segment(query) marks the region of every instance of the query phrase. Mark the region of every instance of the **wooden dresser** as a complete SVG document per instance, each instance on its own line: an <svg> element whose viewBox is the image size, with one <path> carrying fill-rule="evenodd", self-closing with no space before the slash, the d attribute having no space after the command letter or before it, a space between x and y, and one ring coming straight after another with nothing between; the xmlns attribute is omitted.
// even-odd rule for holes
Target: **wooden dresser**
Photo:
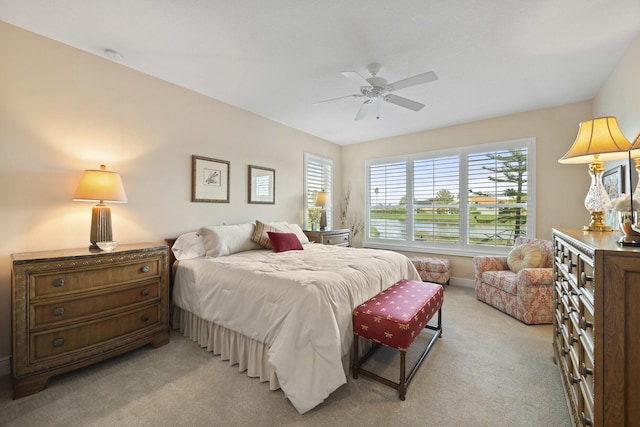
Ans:
<svg viewBox="0 0 640 427"><path fill-rule="evenodd" d="M616 243L621 234L614 232L585 232L581 230L553 230L554 255L554 299L555 307L553 344L554 348L554 358L559 368L573 422L580 426L639 426L640 418L640 248L621 247Z"/></svg>
<svg viewBox="0 0 640 427"><path fill-rule="evenodd" d="M347 246L345 247L351 246L350 236L351 234L349 228L345 229L325 230L304 230L305 235L306 234L310 241L326 245Z"/></svg>
<svg viewBox="0 0 640 427"><path fill-rule="evenodd" d="M12 367L14 399L41 391L47 384L50 377L115 356L147 344L157 347L169 343L169 287L168 246L155 244L119 245L113 253L80 249L12 254Z"/></svg>

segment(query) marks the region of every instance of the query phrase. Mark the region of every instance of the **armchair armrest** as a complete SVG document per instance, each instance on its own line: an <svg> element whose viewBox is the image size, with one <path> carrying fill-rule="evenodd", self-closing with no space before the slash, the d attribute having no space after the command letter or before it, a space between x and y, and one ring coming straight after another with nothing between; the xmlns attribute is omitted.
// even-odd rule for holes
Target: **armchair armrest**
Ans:
<svg viewBox="0 0 640 427"><path fill-rule="evenodd" d="M475 276L477 277L486 271L498 271L509 270L506 256L477 256L473 258L473 263L475 272Z"/></svg>
<svg viewBox="0 0 640 427"><path fill-rule="evenodd" d="M527 287L531 287L548 286L553 284L553 268L524 268L517 273L517 277L516 279L519 287L523 286Z"/></svg>

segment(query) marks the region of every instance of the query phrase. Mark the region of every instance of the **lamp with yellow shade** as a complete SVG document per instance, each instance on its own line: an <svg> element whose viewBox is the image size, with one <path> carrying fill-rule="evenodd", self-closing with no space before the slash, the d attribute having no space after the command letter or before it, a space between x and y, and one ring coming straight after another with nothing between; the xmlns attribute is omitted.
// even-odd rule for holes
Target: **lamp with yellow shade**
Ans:
<svg viewBox="0 0 640 427"><path fill-rule="evenodd" d="M107 171L105 165L100 165L100 170L85 170L73 197L73 201L98 201L98 204L93 207L92 214L89 249L98 249L97 242L105 242L113 240L111 221L111 214L109 206L105 205L105 202L110 202L127 203L127 198L123 184L120 175L115 172Z"/></svg>
<svg viewBox="0 0 640 427"><path fill-rule="evenodd" d="M330 194L323 189L317 193L315 205L321 207L320 230L325 230L327 227L326 207L330 205Z"/></svg>
<svg viewBox="0 0 640 427"><path fill-rule="evenodd" d="M558 162L565 164L589 164L589 173L591 177L591 184L585 200L585 207L591 214L591 223L583 229L590 231L611 231L612 227L605 224L604 219L605 210L611 208L611 202L602 182L602 176L604 172L604 161L616 160L626 158L631 145L619 128L616 118L611 116L597 118L580 123L577 137L569 150Z"/></svg>

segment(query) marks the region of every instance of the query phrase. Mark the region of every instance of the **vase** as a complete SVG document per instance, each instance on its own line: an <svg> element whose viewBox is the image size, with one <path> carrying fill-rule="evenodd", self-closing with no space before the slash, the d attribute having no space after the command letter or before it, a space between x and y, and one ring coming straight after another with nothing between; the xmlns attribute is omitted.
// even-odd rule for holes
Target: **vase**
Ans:
<svg viewBox="0 0 640 427"><path fill-rule="evenodd" d="M626 235L638 235L633 230L631 226L637 223L637 211L617 211L619 226L620 230Z"/></svg>

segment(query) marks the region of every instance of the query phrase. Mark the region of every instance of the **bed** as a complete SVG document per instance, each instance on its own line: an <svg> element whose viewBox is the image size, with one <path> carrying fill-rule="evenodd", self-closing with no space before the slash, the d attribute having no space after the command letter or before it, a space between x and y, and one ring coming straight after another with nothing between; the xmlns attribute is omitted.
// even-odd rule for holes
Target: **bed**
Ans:
<svg viewBox="0 0 640 427"><path fill-rule="evenodd" d="M406 256L390 251L338 247L311 243L296 224L276 223L266 224L256 220L256 224L201 227L198 232L184 234L171 246L176 258L172 288L173 326L208 350L237 366L249 376L269 382L272 390L280 388L299 413L305 413L324 401L332 392L345 383L350 366L350 353L353 341L352 311L356 306L402 279L420 280L416 269Z"/></svg>

